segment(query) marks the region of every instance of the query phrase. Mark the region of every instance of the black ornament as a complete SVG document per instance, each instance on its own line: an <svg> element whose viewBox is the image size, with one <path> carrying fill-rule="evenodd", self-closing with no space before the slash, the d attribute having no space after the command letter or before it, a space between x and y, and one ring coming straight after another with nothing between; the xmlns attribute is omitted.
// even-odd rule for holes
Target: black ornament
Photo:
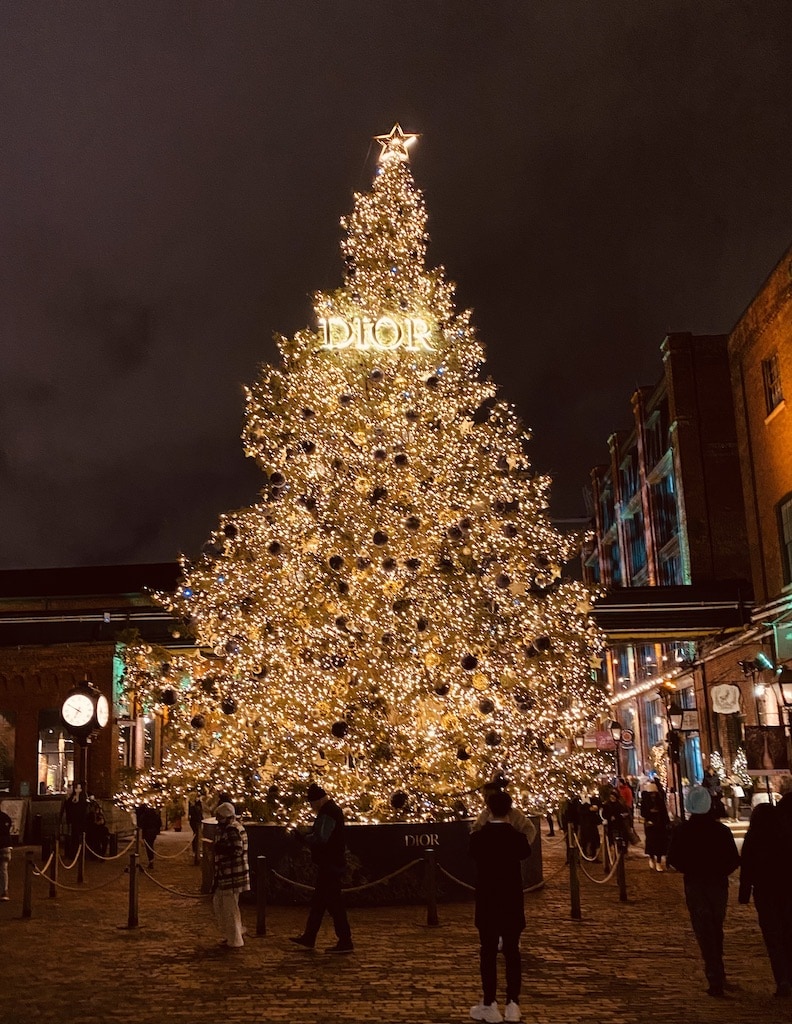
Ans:
<svg viewBox="0 0 792 1024"><path fill-rule="evenodd" d="M434 390L438 386L440 382L440 378L436 375L432 375L425 382L427 387Z"/></svg>
<svg viewBox="0 0 792 1024"><path fill-rule="evenodd" d="M374 450L373 456L376 462L383 462L387 457L387 453L383 448L378 448Z"/></svg>
<svg viewBox="0 0 792 1024"><path fill-rule="evenodd" d="M439 696L445 696L449 693L450 689L450 685L446 682L435 687L434 692Z"/></svg>
<svg viewBox="0 0 792 1024"><path fill-rule="evenodd" d="M537 657L539 653L537 647L532 644L526 648L526 657L531 658Z"/></svg>
<svg viewBox="0 0 792 1024"><path fill-rule="evenodd" d="M382 635L380 641L381 646L390 646L394 641L394 637L392 633L387 632Z"/></svg>
<svg viewBox="0 0 792 1024"><path fill-rule="evenodd" d="M336 571L340 570L343 566L344 562L343 557L339 555L332 555L329 559L329 564L330 568Z"/></svg>
<svg viewBox="0 0 792 1024"><path fill-rule="evenodd" d="M334 723L331 728L332 735L338 738L342 738L346 736L349 727L346 721L341 720Z"/></svg>
<svg viewBox="0 0 792 1024"><path fill-rule="evenodd" d="M383 379L384 375L383 371L378 368L373 368L369 375L369 379L373 381L380 381Z"/></svg>
<svg viewBox="0 0 792 1024"><path fill-rule="evenodd" d="M301 449L306 453L310 455L314 453L316 449L316 446L314 442L309 440L304 440L300 442Z"/></svg>
<svg viewBox="0 0 792 1024"><path fill-rule="evenodd" d="M526 690L521 688L515 690L513 694L513 699L517 708L522 711L528 711L532 709L535 703L533 696Z"/></svg>
<svg viewBox="0 0 792 1024"><path fill-rule="evenodd" d="M417 629L420 633L424 631L428 628L429 622L425 617L420 617L417 621Z"/></svg>
<svg viewBox="0 0 792 1024"><path fill-rule="evenodd" d="M340 595L344 596L348 594L349 590L349 586L347 582L343 580L339 580L337 583L337 589Z"/></svg>
<svg viewBox="0 0 792 1024"><path fill-rule="evenodd" d="M405 565L409 570L413 571L417 571L421 563L419 558L411 557L405 561Z"/></svg>
<svg viewBox="0 0 792 1024"><path fill-rule="evenodd" d="M380 486L378 486L371 491L368 497L368 499L371 504L375 504L382 499L387 497L388 493L387 488Z"/></svg>
<svg viewBox="0 0 792 1024"><path fill-rule="evenodd" d="M191 720L191 726L197 730L201 729L205 727L205 717L201 714L199 714L194 716Z"/></svg>
<svg viewBox="0 0 792 1024"><path fill-rule="evenodd" d="M487 698L483 698L479 703L479 711L483 714L487 715L492 713L495 707L493 701Z"/></svg>
<svg viewBox="0 0 792 1024"><path fill-rule="evenodd" d="M470 759L470 755L464 747L460 747L457 751L457 759L461 761L465 761Z"/></svg>
<svg viewBox="0 0 792 1024"><path fill-rule="evenodd" d="M315 417L315 412L311 407L307 407L302 409L302 417L305 419L309 419Z"/></svg>
<svg viewBox="0 0 792 1024"><path fill-rule="evenodd" d="M517 536L518 532L517 528L514 524L510 523L503 524L502 531L503 535L509 538L513 538Z"/></svg>
<svg viewBox="0 0 792 1024"><path fill-rule="evenodd" d="M409 458L407 454L403 452L400 452L395 455L393 460L395 465L399 467L403 467L409 464Z"/></svg>
<svg viewBox="0 0 792 1024"><path fill-rule="evenodd" d="M486 734L485 741L488 746L494 747L499 745L502 741L502 736L497 732L493 731Z"/></svg>
<svg viewBox="0 0 792 1024"><path fill-rule="evenodd" d="M235 525L231 523L227 523L224 527L224 533L226 537L233 539L238 535L238 529Z"/></svg>
<svg viewBox="0 0 792 1024"><path fill-rule="evenodd" d="M280 554L282 550L282 546L277 540L273 540L268 546L268 550L269 554L275 556Z"/></svg>
<svg viewBox="0 0 792 1024"><path fill-rule="evenodd" d="M472 527L472 520L468 517L463 517L459 523L459 527L465 532L469 531Z"/></svg>
<svg viewBox="0 0 792 1024"><path fill-rule="evenodd" d="M413 532L417 531L420 527L420 520L415 516L410 516L405 519L405 525L406 529Z"/></svg>
<svg viewBox="0 0 792 1024"><path fill-rule="evenodd" d="M417 411L413 409L410 409L405 412L405 418L411 422L415 422L419 419L419 415Z"/></svg>
<svg viewBox="0 0 792 1024"><path fill-rule="evenodd" d="M408 796L404 791L398 790L391 795L390 800L391 805L394 809L399 810L406 808L408 801Z"/></svg>
<svg viewBox="0 0 792 1024"><path fill-rule="evenodd" d="M535 644L539 651L544 652L548 652L551 648L551 642L548 636L541 636L536 639Z"/></svg>
<svg viewBox="0 0 792 1024"><path fill-rule="evenodd" d="M345 393L339 396L339 400L340 404L344 405L348 405L353 402L354 398L352 394Z"/></svg>
<svg viewBox="0 0 792 1024"><path fill-rule="evenodd" d="M511 578L505 573L500 573L496 578L495 582L497 587L501 589L506 589L510 586Z"/></svg>
<svg viewBox="0 0 792 1024"><path fill-rule="evenodd" d="M373 536L373 542L376 546L381 547L385 546L388 542L388 535L384 531L376 530Z"/></svg>
<svg viewBox="0 0 792 1024"><path fill-rule="evenodd" d="M367 558L359 555L356 559L356 567L358 571L364 571L371 566L371 560Z"/></svg>
<svg viewBox="0 0 792 1024"><path fill-rule="evenodd" d="M169 687L163 690L161 696L162 703L171 707L175 705L177 701L177 695L174 689Z"/></svg>
<svg viewBox="0 0 792 1024"><path fill-rule="evenodd" d="M464 670L471 672L475 670L478 665L478 660L473 654L467 654L462 658L461 663Z"/></svg>
<svg viewBox="0 0 792 1024"><path fill-rule="evenodd" d="M457 541L461 540L463 535L462 531L460 527L456 525L451 525L447 530L447 535L451 541Z"/></svg>
<svg viewBox="0 0 792 1024"><path fill-rule="evenodd" d="M201 689L208 694L213 694L216 687L216 682L215 678L211 676L207 676L200 680Z"/></svg>
<svg viewBox="0 0 792 1024"><path fill-rule="evenodd" d="M230 697L225 697L220 704L222 712L226 715L231 715L235 713L237 709L237 704L236 700Z"/></svg>
<svg viewBox="0 0 792 1024"><path fill-rule="evenodd" d="M395 559L391 557L386 557L382 562L382 567L386 572L390 572L396 570L397 563Z"/></svg>
<svg viewBox="0 0 792 1024"><path fill-rule="evenodd" d="M285 476L277 471L270 475L270 486L275 489L279 489L285 486L286 480Z"/></svg>

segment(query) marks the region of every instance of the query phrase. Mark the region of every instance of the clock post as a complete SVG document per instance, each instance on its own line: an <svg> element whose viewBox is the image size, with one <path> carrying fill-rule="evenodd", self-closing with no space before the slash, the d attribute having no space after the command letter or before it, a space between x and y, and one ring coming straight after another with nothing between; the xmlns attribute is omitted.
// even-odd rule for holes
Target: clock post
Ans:
<svg viewBox="0 0 792 1024"><path fill-rule="evenodd" d="M109 703L105 695L95 687L87 676L67 694L62 704L60 712L62 722L78 746L79 758L75 777L81 779L87 787L88 763L88 754L87 749L94 735L109 723Z"/></svg>

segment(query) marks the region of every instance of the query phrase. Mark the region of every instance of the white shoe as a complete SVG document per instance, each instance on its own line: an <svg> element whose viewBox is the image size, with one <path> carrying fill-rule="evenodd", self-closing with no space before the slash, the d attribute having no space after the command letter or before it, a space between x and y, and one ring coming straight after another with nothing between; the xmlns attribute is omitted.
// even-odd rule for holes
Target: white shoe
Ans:
<svg viewBox="0 0 792 1024"><path fill-rule="evenodd" d="M656 861L654 857L650 857L649 862L650 870L652 870L656 868Z"/></svg>
<svg viewBox="0 0 792 1024"><path fill-rule="evenodd" d="M497 1001L488 1005L481 1002L470 1009L470 1017L474 1020L487 1022L487 1024L501 1024L503 1018L498 1010Z"/></svg>
<svg viewBox="0 0 792 1024"><path fill-rule="evenodd" d="M521 1017L520 1006L514 1001L509 1001L506 1005L504 1011L503 1020L509 1022L515 1022L520 1021Z"/></svg>
<svg viewBox="0 0 792 1024"><path fill-rule="evenodd" d="M658 861L656 865L656 871L661 872L665 871L665 867L663 865L661 861Z"/></svg>

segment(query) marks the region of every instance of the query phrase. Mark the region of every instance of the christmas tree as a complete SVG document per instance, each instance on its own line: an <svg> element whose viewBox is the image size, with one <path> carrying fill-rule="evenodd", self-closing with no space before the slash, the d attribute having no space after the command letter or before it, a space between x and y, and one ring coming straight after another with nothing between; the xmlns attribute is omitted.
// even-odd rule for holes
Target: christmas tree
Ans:
<svg viewBox="0 0 792 1024"><path fill-rule="evenodd" d="M183 582L161 602L194 638L195 648L178 652L132 642L126 649L126 684L138 708L167 718L162 766L135 780L128 795L137 798L151 788L183 791L202 786L227 790L260 818L284 821L311 780L320 781L358 821L453 817L467 812L465 795L502 770L536 810L548 807L602 769L597 756L578 748L574 739L606 714L606 695L594 669L603 640L590 617L591 593L583 584L562 577L562 567L576 551L577 539L560 534L546 515L549 478L532 473L526 454L528 434L482 371L484 354L467 312L457 312L443 268L426 268L426 210L409 168L408 147L414 138L397 127L378 139L382 150L371 190L355 196L342 244L346 274L339 290L315 295L316 325L278 342L282 359L248 388L244 447L264 472L265 486L256 505L225 514L195 563L182 558Z"/></svg>

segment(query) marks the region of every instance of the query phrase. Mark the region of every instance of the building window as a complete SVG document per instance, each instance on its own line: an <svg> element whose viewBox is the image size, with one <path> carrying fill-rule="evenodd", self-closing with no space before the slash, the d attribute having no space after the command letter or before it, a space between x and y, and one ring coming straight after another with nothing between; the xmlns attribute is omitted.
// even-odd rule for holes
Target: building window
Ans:
<svg viewBox="0 0 792 1024"><path fill-rule="evenodd" d="M779 503L779 522L783 571L783 576L785 584L792 582L792 494Z"/></svg>
<svg viewBox="0 0 792 1024"><path fill-rule="evenodd" d="M762 361L763 380L767 415L771 412L781 403L783 397L778 360L778 356L775 351L768 359Z"/></svg>

